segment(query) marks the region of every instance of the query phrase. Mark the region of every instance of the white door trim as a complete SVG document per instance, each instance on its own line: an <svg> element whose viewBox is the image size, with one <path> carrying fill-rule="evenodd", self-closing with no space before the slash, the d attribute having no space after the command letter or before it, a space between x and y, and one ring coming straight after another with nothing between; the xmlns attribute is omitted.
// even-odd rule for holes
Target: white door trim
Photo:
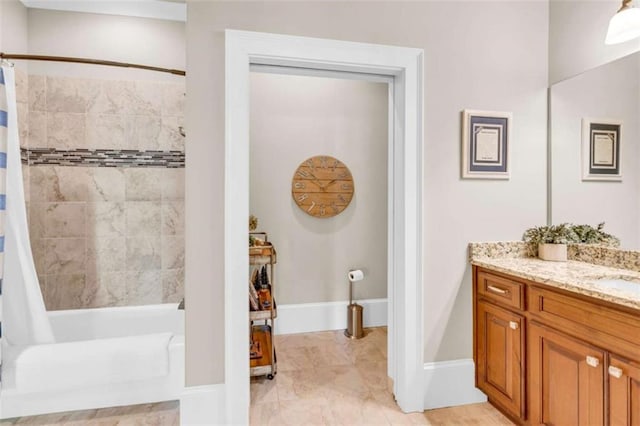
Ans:
<svg viewBox="0 0 640 426"><path fill-rule="evenodd" d="M247 329L248 319L246 286L248 281L247 220L249 213L249 116L250 106L249 82L250 64L274 65L393 76L393 135L390 160L389 221L389 289L389 328L392 350L389 355L396 399L404 412L423 411L423 307L422 229L423 55L423 49L407 48L243 31L225 30L225 237L224 241L225 279L225 394L234 396L226 401L226 419L228 424L249 424L249 367L246 354L249 342Z"/></svg>

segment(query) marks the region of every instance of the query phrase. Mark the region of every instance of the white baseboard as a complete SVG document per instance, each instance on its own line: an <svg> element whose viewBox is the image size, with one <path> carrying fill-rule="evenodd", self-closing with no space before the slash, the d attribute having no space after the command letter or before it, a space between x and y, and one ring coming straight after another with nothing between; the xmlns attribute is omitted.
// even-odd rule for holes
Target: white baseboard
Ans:
<svg viewBox="0 0 640 426"><path fill-rule="evenodd" d="M215 384L203 386L185 387L180 400L180 424L187 426L222 425L226 424L225 405L225 384Z"/></svg>
<svg viewBox="0 0 640 426"><path fill-rule="evenodd" d="M424 399L424 410L485 402L487 401L487 396L475 387L475 366L472 359L463 359L459 360L429 363L425 363L424 368L424 382L425 386Z"/></svg>
<svg viewBox="0 0 640 426"><path fill-rule="evenodd" d="M314 303L277 305L277 318L275 322L275 334L287 334L334 330L347 329L347 311L348 301L340 301L338 302ZM358 304L363 306L363 327L387 326L387 298L384 299L375 299L357 300Z"/></svg>

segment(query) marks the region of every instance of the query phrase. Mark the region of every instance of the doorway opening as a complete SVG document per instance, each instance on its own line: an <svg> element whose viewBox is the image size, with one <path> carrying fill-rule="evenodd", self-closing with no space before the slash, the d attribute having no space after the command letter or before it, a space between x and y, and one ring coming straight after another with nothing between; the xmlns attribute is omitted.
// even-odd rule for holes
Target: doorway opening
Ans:
<svg viewBox="0 0 640 426"><path fill-rule="evenodd" d="M361 424L376 417L397 415L399 410L393 399L388 378L387 351L388 218L392 212L388 202L390 180L388 176L393 123L389 108L393 85L393 77L358 73L344 73L252 64L250 80L250 212L257 218L258 224L250 257L252 317L251 346L251 421L265 422L299 416L299 423L313 422L318 416L348 418ZM345 337L352 284L356 320L349 333L358 335L362 325L364 336L360 340ZM351 269L361 270L364 278L351 284L347 276ZM277 249L277 257L262 257L265 247ZM314 399L308 410L300 410L300 399ZM363 323L358 325L360 306L364 308ZM271 310L275 319L262 319ZM367 404L372 407L364 412L359 408Z"/></svg>
<svg viewBox="0 0 640 426"><path fill-rule="evenodd" d="M422 50L416 49L290 36L227 30L225 34L225 106L226 116L225 151L225 394L234 396L225 401L226 423L247 423L249 411L249 366L246 362L249 339L247 328L247 284L249 280L246 231L249 212L249 186L250 66L255 64L341 72L351 72L393 77L393 95L389 100L393 136L389 148L390 158L388 194L388 286L389 364L396 401L403 412L424 411L423 373L422 256Z"/></svg>

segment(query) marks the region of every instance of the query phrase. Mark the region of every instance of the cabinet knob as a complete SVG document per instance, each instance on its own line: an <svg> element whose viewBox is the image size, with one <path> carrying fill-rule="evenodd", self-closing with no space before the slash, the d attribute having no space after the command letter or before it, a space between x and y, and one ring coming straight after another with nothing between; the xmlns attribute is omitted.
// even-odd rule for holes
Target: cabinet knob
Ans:
<svg viewBox="0 0 640 426"><path fill-rule="evenodd" d="M611 366L609 366L608 369L608 374L618 379L621 378L623 374L623 370L617 367Z"/></svg>
<svg viewBox="0 0 640 426"><path fill-rule="evenodd" d="M586 364L592 367L598 367L598 366L600 362L598 358L591 356L586 356Z"/></svg>
<svg viewBox="0 0 640 426"><path fill-rule="evenodd" d="M509 324L510 328L514 330L517 330L519 325L518 324L518 323L514 321L510 321Z"/></svg>

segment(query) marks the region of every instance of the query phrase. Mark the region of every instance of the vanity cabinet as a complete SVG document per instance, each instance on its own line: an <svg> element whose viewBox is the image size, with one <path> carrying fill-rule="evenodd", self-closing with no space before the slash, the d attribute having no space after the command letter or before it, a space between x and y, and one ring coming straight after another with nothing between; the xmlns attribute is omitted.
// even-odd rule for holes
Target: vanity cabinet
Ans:
<svg viewBox="0 0 640 426"><path fill-rule="evenodd" d="M608 375L609 401L609 420L611 425L640 425L640 363L635 363L617 356L611 354L607 371Z"/></svg>
<svg viewBox="0 0 640 426"><path fill-rule="evenodd" d="M525 416L525 356L525 342L523 309L524 305L524 296L522 284L487 272L479 271L476 276L475 294L476 300L475 346L476 360L476 386L491 397L492 402L517 419Z"/></svg>
<svg viewBox="0 0 640 426"><path fill-rule="evenodd" d="M588 344L533 322L529 327L529 373L531 393L529 397L530 403L531 424L594 426L604 424L604 380L605 352Z"/></svg>
<svg viewBox="0 0 640 426"><path fill-rule="evenodd" d="M629 308L474 266L474 358L476 365L476 386L488 396L489 401L519 424L640 426L640 312Z"/></svg>
<svg viewBox="0 0 640 426"><path fill-rule="evenodd" d="M523 317L519 315L485 301L479 301L477 305L477 377L476 386L488 395L492 394L492 400L517 417L524 416L524 337L522 325L524 321Z"/></svg>

